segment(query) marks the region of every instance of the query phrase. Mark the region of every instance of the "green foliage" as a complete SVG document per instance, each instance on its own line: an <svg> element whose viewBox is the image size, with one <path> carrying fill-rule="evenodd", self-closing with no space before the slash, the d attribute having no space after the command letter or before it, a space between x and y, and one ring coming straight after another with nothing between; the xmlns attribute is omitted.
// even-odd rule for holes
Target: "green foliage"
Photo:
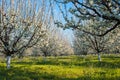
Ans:
<svg viewBox="0 0 120 80"><path fill-rule="evenodd" d="M20 60L16 59L12 60L11 69L6 69L4 61L0 61L0 79L3 80L52 80L50 79L55 80L119 80L120 78L120 55L102 55L102 60L104 61L98 62L97 60L97 56L95 55L89 55L87 56L72 56L54 57L47 57L45 62L42 57L36 58L32 57L28 58L23 58L23 60Z"/></svg>

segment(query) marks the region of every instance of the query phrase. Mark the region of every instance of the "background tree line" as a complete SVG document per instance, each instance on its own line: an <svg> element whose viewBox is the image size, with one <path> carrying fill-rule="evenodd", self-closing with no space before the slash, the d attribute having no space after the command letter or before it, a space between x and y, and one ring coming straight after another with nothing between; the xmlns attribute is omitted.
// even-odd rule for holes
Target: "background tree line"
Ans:
<svg viewBox="0 0 120 80"><path fill-rule="evenodd" d="M52 56L64 55L79 54L97 53L99 61L101 60L100 55L101 52L108 53L119 53L120 43L120 36L119 32L120 22L120 1L118 0L65 0L35 0L0 0L0 52L4 54L6 57L7 68L10 68L10 64L11 56L24 56L26 50L31 50L31 55L35 55ZM68 38L65 37L61 31L61 30L62 29L57 27L61 27L64 29L69 29L69 28L73 29L74 35L73 44L71 45ZM61 15L62 13L62 21L54 15L56 9L59 9L60 13ZM74 51L73 53L73 49L74 47ZM30 54L25 54L28 55Z"/></svg>

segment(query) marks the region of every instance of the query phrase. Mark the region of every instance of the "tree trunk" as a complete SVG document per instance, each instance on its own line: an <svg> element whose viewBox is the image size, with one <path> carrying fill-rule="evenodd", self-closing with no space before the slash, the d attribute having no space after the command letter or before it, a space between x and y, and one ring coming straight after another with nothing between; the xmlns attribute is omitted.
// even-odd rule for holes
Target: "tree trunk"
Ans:
<svg viewBox="0 0 120 80"><path fill-rule="evenodd" d="M99 51L98 54L98 60L101 61L101 57Z"/></svg>
<svg viewBox="0 0 120 80"><path fill-rule="evenodd" d="M11 69L10 68L11 56L7 56L6 58L8 59L6 61L7 69Z"/></svg>

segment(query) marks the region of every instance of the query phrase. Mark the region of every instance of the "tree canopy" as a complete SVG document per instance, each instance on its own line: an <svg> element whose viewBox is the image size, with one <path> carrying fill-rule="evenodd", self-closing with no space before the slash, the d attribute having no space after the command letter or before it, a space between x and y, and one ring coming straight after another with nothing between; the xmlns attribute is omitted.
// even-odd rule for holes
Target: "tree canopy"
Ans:
<svg viewBox="0 0 120 80"><path fill-rule="evenodd" d="M78 29L84 32L88 33L92 35L103 36L115 29L119 27L120 25L120 1L118 0L60 0L62 1L55 0L58 4L61 11L66 22L64 26L58 21L58 26L61 26L65 28L69 28ZM81 29L82 24L83 26L83 21L91 19L99 21L103 21L103 23L102 22L100 27L102 27L102 24L110 23L113 23L111 24L105 28L106 29L102 32L104 33L99 34L93 33L89 31L87 31L83 29ZM65 7L67 7L67 3L68 5L70 2L73 6L72 7L68 6L68 8L69 12L73 15L72 16L71 18L67 18L70 16L64 14L66 14L66 11L62 9L61 10L60 4L64 5L64 9L68 9Z"/></svg>

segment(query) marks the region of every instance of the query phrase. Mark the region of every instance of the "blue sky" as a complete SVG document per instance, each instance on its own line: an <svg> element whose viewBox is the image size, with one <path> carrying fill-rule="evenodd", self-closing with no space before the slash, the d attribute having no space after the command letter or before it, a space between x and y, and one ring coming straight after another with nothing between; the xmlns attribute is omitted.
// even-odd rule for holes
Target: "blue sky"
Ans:
<svg viewBox="0 0 120 80"><path fill-rule="evenodd" d="M63 35L69 39L70 43L72 43L74 38L73 30L71 29L66 29L63 31ZM64 24L65 22L65 21L61 12L58 7L57 5L55 8L56 9L55 13L57 13L55 15L56 19ZM67 17L70 18L71 18L72 15L69 13L69 8L73 7L72 8L74 7L72 3L70 3L66 5L67 7ZM64 13L65 11L64 7L63 9L62 9ZM79 0L81 2L84 0Z"/></svg>
<svg viewBox="0 0 120 80"><path fill-rule="evenodd" d="M60 10L58 6L56 5L55 4L54 11L54 17L56 22L56 20L62 22L63 24L66 23ZM62 31L64 36L66 37L64 38L68 38L69 41L72 45L74 35L73 34L73 30L71 29L66 29ZM67 16L70 18L72 15L68 12L70 7L73 7L72 3L70 3L66 5L67 7ZM65 12L64 6L62 10L64 11L62 12Z"/></svg>

